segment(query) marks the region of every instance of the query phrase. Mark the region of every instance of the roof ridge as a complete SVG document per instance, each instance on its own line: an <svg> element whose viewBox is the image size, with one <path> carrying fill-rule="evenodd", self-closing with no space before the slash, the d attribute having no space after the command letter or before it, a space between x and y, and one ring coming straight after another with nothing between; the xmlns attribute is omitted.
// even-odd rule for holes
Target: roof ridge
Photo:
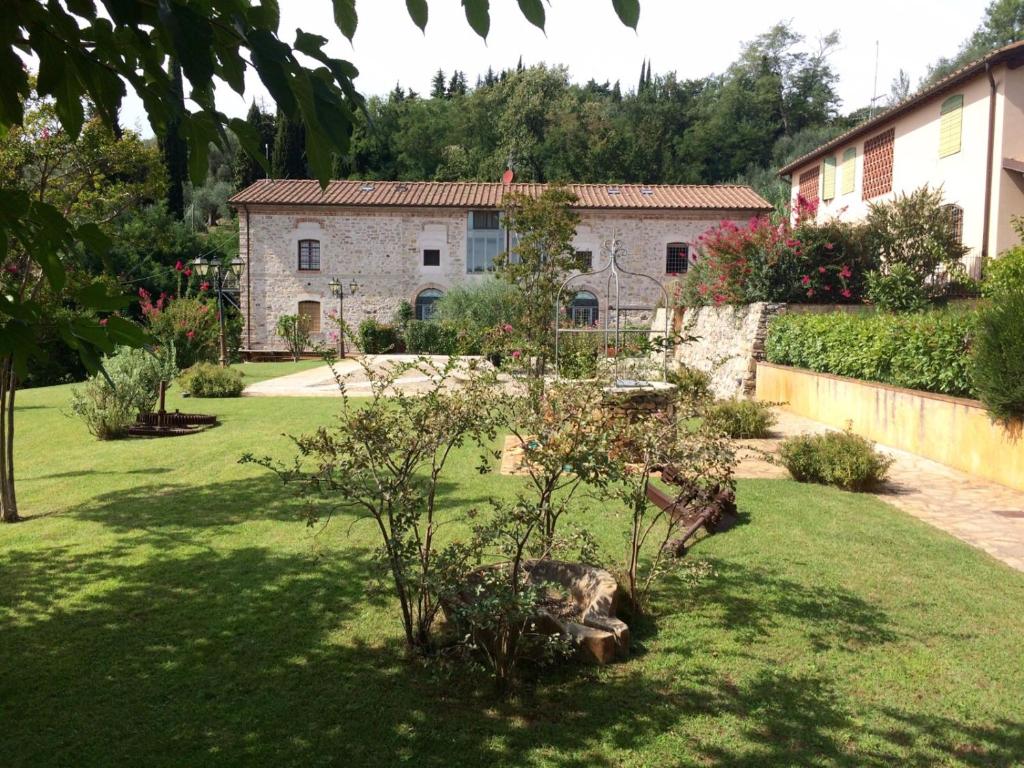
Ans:
<svg viewBox="0 0 1024 768"><path fill-rule="evenodd" d="M778 173L781 177L809 161L828 152L856 136L870 131L874 127L893 119L903 112L937 94L978 70L981 66L992 62L1018 50L1024 51L1024 40L1020 40L991 51L984 56L967 63L953 71L923 90L910 96L876 115L845 131L811 151L792 160L781 167Z"/></svg>

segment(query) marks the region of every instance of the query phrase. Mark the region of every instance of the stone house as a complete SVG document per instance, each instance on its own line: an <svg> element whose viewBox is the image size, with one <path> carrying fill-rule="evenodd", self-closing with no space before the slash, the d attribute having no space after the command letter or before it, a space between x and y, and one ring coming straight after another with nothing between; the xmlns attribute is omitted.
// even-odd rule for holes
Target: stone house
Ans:
<svg viewBox="0 0 1024 768"><path fill-rule="evenodd" d="M348 327L355 328L367 316L389 322L403 300L410 302L418 318L429 319L433 302L453 286L493 279L494 259L509 248L512 236L501 225L501 204L506 192L540 195L546 185L529 183L333 181L323 191L315 180L261 180L233 196L230 202L239 214L240 254L246 265L240 290L245 326L242 346L253 353L284 349L274 330L279 315L301 313L309 316L316 340L325 340L330 330L327 315L339 307L328 286L336 278L344 287L343 312ZM770 206L747 186L708 186L580 185L569 185L578 197L579 224L574 245L582 262L596 270L608 263L603 243L617 235L627 254L619 263L626 269L648 274L664 282L686 271L694 253L693 245L702 232L722 220L744 221L770 210ZM609 304L604 278L596 280L581 279L572 310L579 320L600 321ZM635 288L621 300L653 307L661 300L658 289L653 284Z"/></svg>
<svg viewBox="0 0 1024 768"><path fill-rule="evenodd" d="M998 50L962 68L929 87L781 168L780 175L791 178L794 208L798 194L818 206L817 219L859 220L866 216L870 203L891 199L896 193L909 193L922 186L941 187L962 242L970 249L965 261L972 275L978 276L984 257L993 257L1019 242L1011 223L1012 216L1024 214L1024 41Z"/></svg>

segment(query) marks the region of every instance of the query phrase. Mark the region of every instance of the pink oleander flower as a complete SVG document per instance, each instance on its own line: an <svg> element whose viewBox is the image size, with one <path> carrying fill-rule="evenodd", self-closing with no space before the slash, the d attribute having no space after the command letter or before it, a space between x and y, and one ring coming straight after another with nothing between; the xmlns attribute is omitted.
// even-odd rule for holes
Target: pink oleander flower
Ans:
<svg viewBox="0 0 1024 768"><path fill-rule="evenodd" d="M514 350L512 353L512 358L517 360L521 358L522 354L520 350Z"/></svg>
<svg viewBox="0 0 1024 768"><path fill-rule="evenodd" d="M852 271L848 265L843 265L841 270L839 274L843 279L849 279L852 275Z"/></svg>
<svg viewBox="0 0 1024 768"><path fill-rule="evenodd" d="M852 293L849 288L845 288L840 292L843 297L848 299L852 297Z"/></svg>
<svg viewBox="0 0 1024 768"><path fill-rule="evenodd" d="M808 298L812 297L816 294L813 288L808 289L808 290L806 294Z"/></svg>
<svg viewBox="0 0 1024 768"><path fill-rule="evenodd" d="M200 284L199 288L201 292L205 292L209 290L210 288L210 283L206 281L205 281Z"/></svg>
<svg viewBox="0 0 1024 768"><path fill-rule="evenodd" d="M825 274L827 270L826 269L824 266L819 266L818 271L821 274Z"/></svg>
<svg viewBox="0 0 1024 768"><path fill-rule="evenodd" d="M195 332L196 331L190 330L186 332L186 337L190 340L192 340L195 336Z"/></svg>
<svg viewBox="0 0 1024 768"><path fill-rule="evenodd" d="M801 279L801 283L805 286L807 286L810 284L811 280L809 275L803 275Z"/></svg>
<svg viewBox="0 0 1024 768"><path fill-rule="evenodd" d="M106 326L108 322L108 318L102 318L98 321L100 326Z"/></svg>
<svg viewBox="0 0 1024 768"><path fill-rule="evenodd" d="M825 242L824 246L826 250L831 251L834 249L834 244L830 242Z"/></svg>
<svg viewBox="0 0 1024 768"><path fill-rule="evenodd" d="M182 261L178 260L175 265L175 270L180 272L184 270L184 265Z"/></svg>
<svg viewBox="0 0 1024 768"><path fill-rule="evenodd" d="M507 323L502 326L502 330L506 333L511 333L513 330L513 326Z"/></svg>
<svg viewBox="0 0 1024 768"><path fill-rule="evenodd" d="M186 278L191 277L192 272L191 268L184 268L183 273Z"/></svg>

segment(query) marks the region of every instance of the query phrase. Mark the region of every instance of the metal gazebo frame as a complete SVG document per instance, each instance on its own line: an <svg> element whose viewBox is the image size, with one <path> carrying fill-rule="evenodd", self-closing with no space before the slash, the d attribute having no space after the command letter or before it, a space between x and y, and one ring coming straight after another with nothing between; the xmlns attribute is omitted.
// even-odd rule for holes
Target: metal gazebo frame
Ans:
<svg viewBox="0 0 1024 768"><path fill-rule="evenodd" d="M615 348L613 368L615 386L626 387L642 386L644 382L621 379L622 341L626 332L622 327L624 312L650 312L656 317L657 306L623 306L620 301L623 278L650 282L656 285L661 295L662 305L666 310L663 334L664 339L670 339L669 295L663 284L656 278L647 274L625 270L618 261L626 252L618 236L615 232L611 239L602 242L602 256L607 256L607 264L599 270L575 274L566 279L559 288L554 309L555 317L555 374L561 377L561 334L603 334L602 359L606 358L609 347ZM588 278L598 277L607 273L605 294L608 304L604 317L604 327L562 327L565 301L569 287ZM661 381L667 381L669 350L666 342L661 349ZM645 328L628 328L629 336L645 333L649 339L662 331L653 329L653 321Z"/></svg>

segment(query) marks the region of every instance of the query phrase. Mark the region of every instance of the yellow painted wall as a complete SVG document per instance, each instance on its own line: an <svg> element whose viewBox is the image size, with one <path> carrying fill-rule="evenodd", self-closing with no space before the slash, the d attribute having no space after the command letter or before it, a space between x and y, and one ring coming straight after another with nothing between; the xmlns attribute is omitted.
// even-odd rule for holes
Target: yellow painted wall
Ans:
<svg viewBox="0 0 1024 768"><path fill-rule="evenodd" d="M1024 436L992 422L981 404L971 400L935 395L765 363L758 363L756 395L759 400L788 403L785 408L801 415L842 429L850 422L855 432L871 440L920 455L974 475L1024 491Z"/></svg>

